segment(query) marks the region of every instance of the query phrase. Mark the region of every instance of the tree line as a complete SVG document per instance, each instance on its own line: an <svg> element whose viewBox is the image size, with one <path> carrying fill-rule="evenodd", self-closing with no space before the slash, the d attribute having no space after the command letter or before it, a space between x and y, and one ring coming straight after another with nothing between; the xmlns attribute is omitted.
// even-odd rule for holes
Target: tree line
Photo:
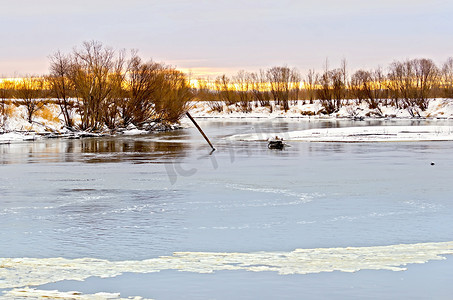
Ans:
<svg viewBox="0 0 453 300"><path fill-rule="evenodd" d="M275 105L286 111L300 99L310 104L317 100L322 104L322 113L333 114L349 101L365 103L379 115L381 106L389 105L408 110L413 116L426 109L430 98L453 98L453 58L449 58L439 67L430 59L423 58L392 62L386 69L380 67L369 70L360 69L349 75L345 59L338 68L329 68L327 62L320 73L310 68L304 76L295 68L277 66L255 72L240 71L234 76L221 75L211 81L198 79L197 86L191 86L187 75L170 66L152 61L145 61L133 50L128 56L125 50L118 51L95 41L90 41L68 53L57 52L49 56L49 74L42 76L26 76L16 81L4 80L0 82L0 126L5 123L10 105L21 105L25 108L27 120L31 123L35 114L50 102L57 104L66 128L90 131L113 130L133 124L138 127L143 127L152 122L169 123L177 122L187 110L191 100L206 101L212 110L223 111L224 105L237 107L244 112L250 112L254 106L268 107L271 112Z"/></svg>
<svg viewBox="0 0 453 300"><path fill-rule="evenodd" d="M0 87L0 112L4 122L7 117L7 107L13 98L15 105L24 105L27 116L27 120L31 123L35 113L50 101L56 103L59 107L66 126L71 129L90 131L100 131L106 128L113 130L133 124L138 127L142 127L150 122L171 123L178 121L185 112L189 101L193 99L194 93L190 86L186 75L172 67L152 61L144 61L138 56L137 51L132 51L128 58L125 50L118 51L105 46L98 41L84 42L80 48L76 48L70 53L57 52L49 57L50 61L49 74L44 76L26 76L17 81L4 80Z"/></svg>
<svg viewBox="0 0 453 300"><path fill-rule="evenodd" d="M208 100L212 109L222 111L224 102L227 105L235 105L245 112L251 111L252 105L269 107L272 111L271 100L285 111L297 100L305 100L311 103L315 100L319 100L323 108L322 113L331 114L336 112L347 102L353 100L359 104L365 102L379 114L381 105L390 105L408 110L414 117L417 109L426 110L429 98L453 98L453 58L448 58L446 62L439 67L430 59L423 58L400 61L394 61L385 70L381 67L371 70L360 69L350 74L347 70L347 62L343 60L339 68L329 68L327 62L323 71L317 72L311 68L304 77L297 69L284 66L271 68L254 72L239 71L236 75L229 77L225 75L218 76L213 82L199 80L197 98L201 100Z"/></svg>

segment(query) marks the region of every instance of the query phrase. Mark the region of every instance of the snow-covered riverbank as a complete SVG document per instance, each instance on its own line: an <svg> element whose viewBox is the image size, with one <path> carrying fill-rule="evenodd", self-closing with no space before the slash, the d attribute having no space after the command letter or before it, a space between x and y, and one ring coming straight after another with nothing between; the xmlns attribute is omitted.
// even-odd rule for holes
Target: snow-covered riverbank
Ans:
<svg viewBox="0 0 453 300"><path fill-rule="evenodd" d="M318 100L311 104L307 101L298 101L292 104L286 112L273 103L271 107L252 106L251 112L246 113L241 111L241 107L237 105L223 106L223 111L212 110L212 105L207 102L192 102L190 111L193 117L201 119L223 119L227 120L254 119L291 119L306 120L329 119L343 119L348 118L357 120L374 119L413 119L415 114L418 118L436 120L444 120L453 119L453 99L434 99L429 102L428 108L424 111L415 108L407 109L399 109L393 106L380 106L378 110L369 108L367 103L363 102L359 104L352 100L345 103L338 112L330 115L321 114L322 106ZM414 127L390 127L386 126L373 128L351 128L289 132L276 132L265 137L258 134L235 136L234 139L245 140L262 140L277 135L288 140L311 141L331 141L351 142L374 141L405 141L428 140L453 140L452 133L452 128L439 126L418 128ZM48 105L43 109L37 112L31 124L26 120L24 107L15 107L9 111L9 116L5 120L0 131L0 143L6 143L26 141L55 136L74 138L101 135L85 132L73 132L64 127L64 123L58 107L54 105ZM149 130L138 129L132 125L127 128L116 132L116 134L136 135L149 133ZM182 118L181 123L183 127L193 126L188 118ZM159 126L155 126L155 130L159 130ZM106 134L110 134L107 130Z"/></svg>
<svg viewBox="0 0 453 300"><path fill-rule="evenodd" d="M323 108L319 100L315 100L311 105L307 99L306 101L300 100L295 104L290 105L289 110L285 112L282 108L272 103L270 107L264 107L252 105L250 112L242 112L240 105L231 105L227 106L223 104L221 112L212 109L212 105L207 102L193 102L191 112L194 117L203 118L223 118L227 119L234 118L309 118L315 119L320 118L330 118L390 118L409 119L414 118L413 114L418 118L443 119L448 119L453 118L453 99L433 99L429 101L428 107L424 112L417 108L403 109L392 106L379 106L380 111L376 109L370 109L367 103L363 101L358 105L355 100L349 100L343 105L339 111L330 115L321 114Z"/></svg>

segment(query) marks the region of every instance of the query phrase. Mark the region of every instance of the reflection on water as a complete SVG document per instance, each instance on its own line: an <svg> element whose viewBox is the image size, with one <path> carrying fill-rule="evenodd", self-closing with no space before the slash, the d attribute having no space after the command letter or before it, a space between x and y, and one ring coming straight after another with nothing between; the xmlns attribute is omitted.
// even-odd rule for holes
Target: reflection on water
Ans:
<svg viewBox="0 0 453 300"><path fill-rule="evenodd" d="M187 143L169 143L152 140L156 135L148 135L150 136L126 137L108 137L75 139L63 139L41 140L33 142L0 145L0 151L1 155L0 160L0 164L23 163L52 162L76 162L80 161L90 163L99 163L129 161L136 163L147 162L152 162L158 159L174 159L184 157L186 152L193 147Z"/></svg>
<svg viewBox="0 0 453 300"><path fill-rule="evenodd" d="M157 142L146 139L139 139L135 140L132 138L117 138L113 137L100 139L96 138L92 138L78 141L78 144L70 146L73 149L80 150L81 153L86 154L96 154L93 156L84 156L84 161L91 163L116 162L125 161L132 161L136 163L152 161L158 159L173 159L183 157L185 156L185 152L191 148L191 144L181 143L175 143Z"/></svg>
<svg viewBox="0 0 453 300"><path fill-rule="evenodd" d="M205 153L206 143L198 132L193 128L136 136L125 136L90 138L86 138L78 140L64 139L38 140L39 141L8 144L0 144L0 164L52 162L77 162L96 163L129 161L135 163L139 163L174 160L186 157L192 152ZM288 121L280 119L272 120L238 121L210 120L202 120L198 123L203 127L213 143L219 146L216 154L223 149L230 152L230 156L239 155L241 151L250 156L250 152L261 151L268 151L262 143L258 145L245 144L231 144L223 138L233 135L245 133L262 133L283 132L319 128L332 128L358 126L400 125L404 126L411 125L448 125L452 122L447 120L442 123L430 120L377 120L355 121L346 119L342 120L310 120ZM341 152L344 145L336 144L309 147L308 151L318 151L322 149L329 151ZM272 155L281 156L291 156L295 152L289 148L281 152L271 151Z"/></svg>

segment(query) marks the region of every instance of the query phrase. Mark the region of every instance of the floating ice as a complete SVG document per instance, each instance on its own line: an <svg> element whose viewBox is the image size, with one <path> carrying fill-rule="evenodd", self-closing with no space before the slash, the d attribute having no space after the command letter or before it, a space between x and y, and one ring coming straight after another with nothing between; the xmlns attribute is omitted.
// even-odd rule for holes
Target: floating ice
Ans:
<svg viewBox="0 0 453 300"><path fill-rule="evenodd" d="M387 142L410 141L453 141L453 126L362 126L360 127L332 128L301 130L303 131L295 131L271 133L262 133L242 134L234 135L228 138L235 140L250 141L265 141L270 138L276 136L282 137L287 141L325 142Z"/></svg>
<svg viewBox="0 0 453 300"><path fill-rule="evenodd" d="M150 299L145 299L141 297L125 298L120 298L120 293L108 293L102 292L94 294L84 294L77 292L73 291L69 292L62 292L54 290L41 290L29 288L23 288L21 289L14 289L10 291L5 292L3 296L0 296L0 299L15 299L19 298L34 299L60 299L83 300L107 300L111 299L122 300L152 300Z"/></svg>
<svg viewBox="0 0 453 300"><path fill-rule="evenodd" d="M305 274L336 271L347 272L353 272L366 269L371 270L382 270L403 271L407 264L418 263L424 263L431 260L441 260L446 258L442 255L453 254L453 241L448 242L407 244L385 246L365 247L298 249L291 252L222 253L208 252L176 252L171 256L166 256L138 261L112 261L88 258L73 259L57 258L0 258L0 288L8 289L42 285L63 280L77 280L82 281L89 277L94 276L102 278L115 277L125 272L138 273L147 273L158 272L162 270L175 270L199 273L209 273L225 270L243 270L256 272L267 271L273 271L283 275L294 274Z"/></svg>

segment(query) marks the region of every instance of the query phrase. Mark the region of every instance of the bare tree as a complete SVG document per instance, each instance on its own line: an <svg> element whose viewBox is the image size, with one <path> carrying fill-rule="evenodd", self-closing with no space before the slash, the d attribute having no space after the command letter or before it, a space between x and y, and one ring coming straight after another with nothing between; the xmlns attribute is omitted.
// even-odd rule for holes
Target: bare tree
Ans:
<svg viewBox="0 0 453 300"><path fill-rule="evenodd" d="M14 88L14 82L10 80L0 80L0 128L4 128L6 121L8 117L8 104L9 100L12 96Z"/></svg>
<svg viewBox="0 0 453 300"><path fill-rule="evenodd" d="M390 66L390 71L388 77L389 80L388 87L392 94L395 101L396 106L399 107L398 98L401 98L403 103L402 107L407 109L413 116L417 113L412 109L416 107L422 110L426 110L428 103L428 98L433 88L437 83L438 77L438 71L433 61L428 59L415 59L402 62L393 62Z"/></svg>
<svg viewBox="0 0 453 300"><path fill-rule="evenodd" d="M406 76L409 71L403 62L394 61L394 62L390 64L389 68L389 72L387 76L388 80L387 81L387 88L390 94L390 98L392 99L392 103L395 107L400 108L401 106L400 101L401 97L403 100L408 98L407 83L411 81L406 80Z"/></svg>
<svg viewBox="0 0 453 300"><path fill-rule="evenodd" d="M200 78L198 78L197 81L196 97L198 101L206 102L212 111L222 112L223 110L223 102L216 99L216 94L210 88L208 82L208 80Z"/></svg>
<svg viewBox="0 0 453 300"><path fill-rule="evenodd" d="M74 93L74 88L71 81L68 79L70 73L71 67L71 60L70 56L63 54L59 51L54 54L50 56L50 74L46 77L50 90L50 96L56 99L59 106L64 119L65 125L70 128L74 127L73 112L73 107L74 105L70 98Z"/></svg>
<svg viewBox="0 0 453 300"><path fill-rule="evenodd" d="M328 74L329 75L332 86L332 94L333 98L335 101L335 105L338 110L341 106L341 103L344 98L345 100L346 94L346 89L345 74L343 68L338 68L340 69L335 69L330 71Z"/></svg>
<svg viewBox="0 0 453 300"><path fill-rule="evenodd" d="M289 108L289 95L291 84L291 70L287 66L283 67L273 67L267 70L267 77L270 87L273 98L277 105L282 105L284 110L287 111Z"/></svg>
<svg viewBox="0 0 453 300"><path fill-rule="evenodd" d="M316 91L317 98L320 100L321 104L324 108L325 112L328 114L330 114L336 111L335 103L332 101L333 95L332 96L331 80L330 73L327 66L327 62L326 65L324 72L319 76L318 76L316 84L318 87Z"/></svg>
<svg viewBox="0 0 453 300"><path fill-rule="evenodd" d="M445 97L449 98L453 98L453 57L449 57L443 65L442 67L441 80L444 96Z"/></svg>
<svg viewBox="0 0 453 300"><path fill-rule="evenodd" d="M410 62L413 64L415 76L414 80L416 95L414 100L416 105L422 110L426 110L428 106L428 98L430 97L432 89L438 84L438 76L439 72L434 62L430 59L415 59Z"/></svg>
<svg viewBox="0 0 453 300"><path fill-rule="evenodd" d="M383 105L387 105L388 94L388 90L386 88L386 83L387 79L381 67L379 66L372 72L372 76L374 85L374 99L378 102L382 103Z"/></svg>
<svg viewBox="0 0 453 300"><path fill-rule="evenodd" d="M102 104L102 119L104 124L111 130L115 130L120 124L120 107L123 102L127 101L126 96L126 92L123 86L125 82L126 75L129 69L126 63L125 51L123 50L118 52L118 54L108 75L108 84L110 87L110 91L105 98L104 102Z"/></svg>
<svg viewBox="0 0 453 300"><path fill-rule="evenodd" d="M289 97L292 101L293 105L297 105L297 100L299 100L299 96L301 84L301 76L299 71L295 68L293 68L290 73L290 79L289 77L290 87L290 93Z"/></svg>
<svg viewBox="0 0 453 300"><path fill-rule="evenodd" d="M17 84L15 90L15 98L21 101L19 103L25 106L26 112L27 122L32 123L33 121L33 117L36 112L44 107L44 103L43 99L45 96L44 81L42 77L32 76L29 75L22 78Z"/></svg>
<svg viewBox="0 0 453 300"><path fill-rule="evenodd" d="M379 93L379 82L378 75L374 72L362 70L357 70L351 77L350 89L353 94L358 100L359 103L363 101L367 102L370 109L376 110L379 115L382 115L382 111L379 105L380 104Z"/></svg>
<svg viewBox="0 0 453 300"><path fill-rule="evenodd" d="M228 106L236 103L237 101L235 93L231 90L231 80L224 74L222 75L217 77L215 81L215 85L217 93L217 96L220 101L222 101Z"/></svg>
<svg viewBox="0 0 453 300"><path fill-rule="evenodd" d="M127 100L122 103L121 108L121 115L125 126L132 123L137 126L140 126L144 123L152 120L156 113L155 108L156 97L158 92L159 87L163 84L164 78L163 74L165 67L161 64L150 61L146 63L143 63L141 58L134 54L131 59L129 65L129 70L126 79L128 89Z"/></svg>
<svg viewBox="0 0 453 300"><path fill-rule="evenodd" d="M306 80L304 81L304 85L308 95L308 99L310 100L310 104L313 104L313 100L315 99L316 95L316 83L318 79L318 76L313 69L309 69L307 74L306 76Z"/></svg>
<svg viewBox="0 0 453 300"><path fill-rule="evenodd" d="M250 78L251 85L252 85L251 89L253 97L254 98L256 103L263 107L269 107L271 108L270 102L270 98L268 84L266 76L266 72L263 70L261 70L257 73L253 73L249 74Z"/></svg>
<svg viewBox="0 0 453 300"><path fill-rule="evenodd" d="M241 69L233 79L235 89L239 99L242 111L245 112L250 112L252 108L251 105L251 97L250 93L251 85L251 80L250 76L246 71L242 70Z"/></svg>
<svg viewBox="0 0 453 300"><path fill-rule="evenodd" d="M347 93L349 88L349 84L347 68L347 62L345 58L343 58L341 62L340 69L339 69L341 73L341 84L342 88L340 92L341 94L339 98L343 99L347 99L348 97Z"/></svg>
<svg viewBox="0 0 453 300"><path fill-rule="evenodd" d="M135 53L128 64L128 70L126 78L126 99L121 107L121 114L124 125L133 124L137 126L141 126L148 122L154 121L168 123L177 122L187 110L188 103L194 96L188 80L183 73L165 65L151 61L144 63Z"/></svg>
<svg viewBox="0 0 453 300"><path fill-rule="evenodd" d="M368 98L372 101L374 100L371 91L372 79L371 75L369 71L362 70L358 70L351 76L351 80L350 89L355 98L360 102Z"/></svg>
<svg viewBox="0 0 453 300"><path fill-rule="evenodd" d="M80 129L85 130L100 130L103 124L103 112L105 101L109 98L112 91L112 86L109 81L109 75L114 71L115 63L115 52L113 49L104 47L101 42L91 41L83 43L82 49L74 49L72 56L72 65L69 78L74 86L78 103L78 107L81 118Z"/></svg>
<svg viewBox="0 0 453 300"><path fill-rule="evenodd" d="M169 68L164 71L164 81L159 90L158 101L154 104L156 109L157 118L165 123L173 123L178 121L187 111L189 101L192 100L194 95L185 74L172 68Z"/></svg>
<svg viewBox="0 0 453 300"><path fill-rule="evenodd" d="M346 85L344 81L346 76L344 69L340 68L339 69L329 70L327 61L326 59L325 69L322 75L318 77L317 85L319 86L317 90L317 95L320 100L326 114L330 114L336 112L341 108L342 102L345 96L345 91Z"/></svg>

